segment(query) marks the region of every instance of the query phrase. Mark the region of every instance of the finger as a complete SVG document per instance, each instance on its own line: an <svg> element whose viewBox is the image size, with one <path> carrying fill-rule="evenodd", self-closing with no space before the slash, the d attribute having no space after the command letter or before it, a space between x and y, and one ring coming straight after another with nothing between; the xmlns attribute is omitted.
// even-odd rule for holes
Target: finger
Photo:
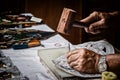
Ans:
<svg viewBox="0 0 120 80"><path fill-rule="evenodd" d="M71 67L78 66L76 65L78 64L73 62L69 64Z"/></svg>
<svg viewBox="0 0 120 80"><path fill-rule="evenodd" d="M75 55L72 55L68 58L67 59L68 63L76 61L79 57L76 53Z"/></svg>
<svg viewBox="0 0 120 80"><path fill-rule="evenodd" d="M96 34L100 33L103 29L108 28L105 26L105 22L103 18L102 20L95 22L91 24L88 31L89 33Z"/></svg>
<svg viewBox="0 0 120 80"><path fill-rule="evenodd" d="M82 69L82 67L77 65L78 66L74 66L73 68L78 71L81 71Z"/></svg>
<svg viewBox="0 0 120 80"><path fill-rule="evenodd" d="M73 67L76 66L80 66L84 65L85 61L84 63L84 59L80 58L74 61L70 61L68 64Z"/></svg>
<svg viewBox="0 0 120 80"><path fill-rule="evenodd" d="M95 29L104 28L106 28L105 24L105 20L104 19L100 19L102 20L92 23L91 26L89 28L91 31Z"/></svg>
<svg viewBox="0 0 120 80"><path fill-rule="evenodd" d="M78 49L74 49L76 50L71 51L67 54L67 58L68 58L73 55L78 53Z"/></svg>
<svg viewBox="0 0 120 80"><path fill-rule="evenodd" d="M90 31L90 29L89 28L85 28L85 30L87 33L96 34L100 33L100 31L98 30Z"/></svg>
<svg viewBox="0 0 120 80"><path fill-rule="evenodd" d="M99 13L100 12L96 12L96 11L92 13L87 17L81 20L81 22L87 23L91 23L99 19L99 15L98 17Z"/></svg>
<svg viewBox="0 0 120 80"><path fill-rule="evenodd" d="M88 28L84 28L87 33L90 33L89 26Z"/></svg>
<svg viewBox="0 0 120 80"><path fill-rule="evenodd" d="M68 64L72 67L77 66L78 66L78 61L75 61Z"/></svg>

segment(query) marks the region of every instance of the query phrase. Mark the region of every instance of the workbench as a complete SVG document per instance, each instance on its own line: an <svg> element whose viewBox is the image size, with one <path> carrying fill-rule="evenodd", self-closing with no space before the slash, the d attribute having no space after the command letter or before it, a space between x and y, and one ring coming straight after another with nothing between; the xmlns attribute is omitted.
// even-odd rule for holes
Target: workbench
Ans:
<svg viewBox="0 0 120 80"><path fill-rule="evenodd" d="M47 71L46 69L40 62L38 54L38 50L46 48L48 46L37 46L39 47L35 47L26 49L15 50L11 49L3 49L2 52L3 52L5 56L9 56L12 61L18 68L24 76L26 76L31 80L38 80L38 76L41 76L41 79L44 80L51 80L49 79L53 80L53 79ZM42 45L44 45L44 43L57 43L61 42L60 43L62 42L63 43L68 41L63 38L58 34L54 36L46 40L41 41ZM48 31L54 31L45 24L40 24L42 25L36 25L25 29L34 29Z"/></svg>
<svg viewBox="0 0 120 80"><path fill-rule="evenodd" d="M22 75L27 77L31 80L56 80L54 76L52 76L50 70L41 63L40 58L38 55L38 53L40 50L47 49L52 47L56 47L54 46L49 45L54 43L55 45L56 43L63 44L62 47L63 46L67 46L65 45L64 44L64 43L70 44L73 45L70 43L60 35L58 34L55 35L45 40L41 40L41 42L42 46L35 47L24 49L15 50L13 49L2 49L2 51L6 57L7 56L10 57L11 61L12 59L13 64L17 66L17 67L20 71L22 74ZM35 25L31 27L25 28L28 29L35 29L39 30L48 31L54 32L55 31L51 29L48 25L44 24L39 24L41 25ZM66 78L63 80L68 80L70 79L71 80L70 78L68 79ZM73 77L72 80L73 80L77 80L76 78L74 79ZM57 47L59 47L58 45Z"/></svg>

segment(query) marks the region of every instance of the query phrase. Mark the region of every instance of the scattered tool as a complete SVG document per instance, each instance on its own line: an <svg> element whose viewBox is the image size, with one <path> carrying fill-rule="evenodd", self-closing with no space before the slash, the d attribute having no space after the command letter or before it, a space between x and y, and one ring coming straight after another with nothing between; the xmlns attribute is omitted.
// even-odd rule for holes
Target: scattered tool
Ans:
<svg viewBox="0 0 120 80"><path fill-rule="evenodd" d="M59 22L58 24L57 31L63 34L69 34L71 29L73 28L71 27L78 27L82 28L90 26L88 25L90 24L86 24L82 22L75 20L75 16L77 13L77 12L71 9L65 8L64 8Z"/></svg>
<svg viewBox="0 0 120 80"><path fill-rule="evenodd" d="M45 40L57 34L56 32L46 31L39 30L33 29L3 29L5 30L0 30L0 49L7 49L13 47L15 49L16 48L17 49L18 46L22 46L21 48L23 48L32 47L36 46L40 44L40 42L39 44L40 40ZM16 45L17 47L15 47ZM20 47L18 48L20 49ZM24 47L23 46L24 45Z"/></svg>
<svg viewBox="0 0 120 80"><path fill-rule="evenodd" d="M15 49L23 49L27 48L34 47L41 45L41 44L40 40L39 40L35 38L31 39L30 41L26 42L21 42L13 44L12 48Z"/></svg>
<svg viewBox="0 0 120 80"><path fill-rule="evenodd" d="M117 75L115 73L106 71L102 73L102 80L118 80L117 77Z"/></svg>

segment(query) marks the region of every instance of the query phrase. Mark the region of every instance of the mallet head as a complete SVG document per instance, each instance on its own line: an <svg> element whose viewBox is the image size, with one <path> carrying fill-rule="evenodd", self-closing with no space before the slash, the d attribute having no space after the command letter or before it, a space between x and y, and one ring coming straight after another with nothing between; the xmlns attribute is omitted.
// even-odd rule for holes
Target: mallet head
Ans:
<svg viewBox="0 0 120 80"><path fill-rule="evenodd" d="M64 8L59 22L58 24L57 31L60 33L65 34L69 34L70 32L70 28L71 30L72 24L73 22L75 17L76 11L72 10L73 9Z"/></svg>

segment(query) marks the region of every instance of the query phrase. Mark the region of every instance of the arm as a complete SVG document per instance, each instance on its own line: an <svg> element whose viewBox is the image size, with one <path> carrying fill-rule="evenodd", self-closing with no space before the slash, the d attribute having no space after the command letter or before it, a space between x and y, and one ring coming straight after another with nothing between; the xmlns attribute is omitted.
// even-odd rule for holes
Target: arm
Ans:
<svg viewBox="0 0 120 80"><path fill-rule="evenodd" d="M120 73L119 70L120 72L120 54L110 54L112 55L107 55L106 58L108 66L108 71L112 71L116 73Z"/></svg>
<svg viewBox="0 0 120 80"><path fill-rule="evenodd" d="M98 66L98 65L101 55L98 54L90 50L82 48L83 49L72 50L74 51L69 52L67 56L68 64L75 69L81 72L86 73L99 73ZM120 69L119 66L120 68L120 54L109 54L111 55L107 55L106 58L106 59L108 66L107 70L110 71L117 73L119 73Z"/></svg>

